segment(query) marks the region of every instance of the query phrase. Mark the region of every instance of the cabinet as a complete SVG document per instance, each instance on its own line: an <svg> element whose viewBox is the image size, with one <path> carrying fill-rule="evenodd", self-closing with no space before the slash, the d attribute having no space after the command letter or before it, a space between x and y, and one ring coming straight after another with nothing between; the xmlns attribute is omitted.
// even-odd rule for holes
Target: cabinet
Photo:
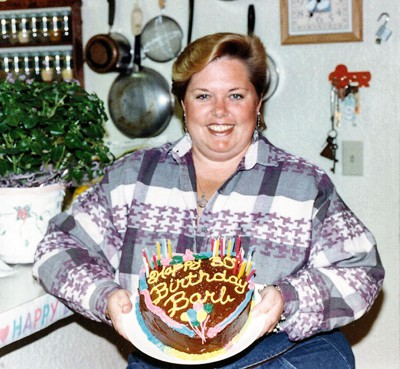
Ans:
<svg viewBox="0 0 400 369"><path fill-rule="evenodd" d="M47 81L63 79L64 80L77 79L84 87L83 64L81 0L0 0L0 70L3 75L9 73L27 75L32 78Z"/></svg>

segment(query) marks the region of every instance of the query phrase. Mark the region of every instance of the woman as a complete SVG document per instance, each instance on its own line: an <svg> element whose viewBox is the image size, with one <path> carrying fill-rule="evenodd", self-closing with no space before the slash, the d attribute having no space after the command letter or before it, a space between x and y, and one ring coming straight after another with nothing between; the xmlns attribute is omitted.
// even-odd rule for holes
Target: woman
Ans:
<svg viewBox="0 0 400 369"><path fill-rule="evenodd" d="M183 109L185 134L178 142L151 149L137 151L120 159L107 170L103 180L77 199L69 211L57 217L50 223L48 233L38 248L33 271L43 286L74 310L90 318L110 323L124 337L121 315L131 310L132 274L137 274L141 264L141 250L161 238L171 239L176 251L181 252L188 248L198 251L208 250L210 237L225 235L233 237L240 235L244 249L255 246L254 261L257 267L256 282L266 286L261 292L262 299L252 314L266 314L261 338L241 354L206 367L243 368L247 367L312 369L317 368L354 368L354 358L350 347L341 333L335 329L358 318L368 310L381 288L384 274L373 236L341 200L329 178L322 170L310 163L273 146L259 131L264 128L261 111L266 67L266 51L257 37L226 33L220 33L199 38L186 48L174 63L172 89ZM128 368L161 368L169 366L145 355L130 355Z"/></svg>

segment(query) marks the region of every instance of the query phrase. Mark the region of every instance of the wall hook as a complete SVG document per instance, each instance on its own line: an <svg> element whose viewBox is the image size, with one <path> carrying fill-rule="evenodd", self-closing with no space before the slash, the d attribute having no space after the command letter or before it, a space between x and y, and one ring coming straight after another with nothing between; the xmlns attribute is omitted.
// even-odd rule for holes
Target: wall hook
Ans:
<svg viewBox="0 0 400 369"><path fill-rule="evenodd" d="M379 22L384 16L385 18L384 23L379 27L376 33L377 38L376 39L376 44L380 44L382 40L387 41L393 32L387 27L387 23L388 23L390 18L388 13L384 12L382 13L381 13L377 20Z"/></svg>

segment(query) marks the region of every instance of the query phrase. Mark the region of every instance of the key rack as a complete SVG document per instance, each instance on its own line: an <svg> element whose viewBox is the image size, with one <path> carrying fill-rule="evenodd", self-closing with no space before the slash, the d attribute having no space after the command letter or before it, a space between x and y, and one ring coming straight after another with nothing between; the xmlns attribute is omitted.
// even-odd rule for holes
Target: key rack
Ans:
<svg viewBox="0 0 400 369"><path fill-rule="evenodd" d="M371 78L371 74L369 71L355 72L349 72L346 66L342 64L336 66L334 71L329 74L329 80L331 83L331 96L330 100L331 104L331 127L329 131L325 146L320 155L333 161L333 165L331 170L334 174L335 172L336 163L338 163L337 154L338 146L337 142L338 134L337 130L340 126L341 118L342 115L340 105L340 100L344 100L350 93L356 103L354 113L358 115L360 110L359 103L359 98L358 89L361 87L369 87L369 82Z"/></svg>
<svg viewBox="0 0 400 369"><path fill-rule="evenodd" d="M360 87L369 87L369 82L371 78L371 74L369 71L357 72L349 72L346 66L342 64L339 64L334 71L329 74L329 81L331 81L332 85L338 89L347 87L354 84Z"/></svg>

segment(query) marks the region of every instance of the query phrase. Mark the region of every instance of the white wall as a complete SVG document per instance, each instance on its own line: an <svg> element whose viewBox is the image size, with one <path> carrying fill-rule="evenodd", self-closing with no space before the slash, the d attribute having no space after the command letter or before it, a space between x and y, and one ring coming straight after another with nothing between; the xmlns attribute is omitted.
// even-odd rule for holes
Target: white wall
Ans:
<svg viewBox="0 0 400 369"><path fill-rule="evenodd" d="M281 46L280 38L279 0L244 0L229 2L214 0L198 0L196 4L192 39L217 31L247 32L247 6L254 3L256 10L256 33L262 38L280 70L280 82L277 92L267 103L265 115L268 127L266 134L275 144L314 161L328 171L344 199L376 236L386 271L384 290L371 311L357 322L345 329L353 345L358 369L396 369L400 366L399 351L399 194L399 125L400 103L397 91L400 87L399 71L400 59L400 11L397 0L364 0L364 42L351 43L292 45ZM37 368L124 368L124 358L128 349L124 347L122 355L117 347L122 347L120 341L114 344L116 337L106 340L103 336L109 336L95 325L80 321L54 331L49 335L8 353L0 359L0 368L14 369ZM320 156L330 127L329 74L339 64L344 64L352 71L370 71L372 75L370 87L361 89L361 113L357 127L342 126L339 131L339 147L342 140L361 140L364 144L364 176L342 176L340 155L336 174L330 173L331 161ZM84 43L94 34L108 32L107 19L107 1L83 0L84 32ZM86 89L97 92L106 103L109 87L117 74L99 75L86 68ZM114 29L131 38L129 13L135 1L118 0L117 16ZM187 26L188 2L184 0L169 0L165 12L180 23L186 35ZM383 11L390 14L389 26L393 31L392 38L380 45L375 44L375 33L379 25L377 18ZM172 140L180 136L180 125L175 117L161 136L151 142ZM157 1L141 0L145 21L158 14ZM129 140L108 121L107 127L110 141L118 145ZM143 65L159 70L169 81L172 62L159 64L143 59Z"/></svg>

